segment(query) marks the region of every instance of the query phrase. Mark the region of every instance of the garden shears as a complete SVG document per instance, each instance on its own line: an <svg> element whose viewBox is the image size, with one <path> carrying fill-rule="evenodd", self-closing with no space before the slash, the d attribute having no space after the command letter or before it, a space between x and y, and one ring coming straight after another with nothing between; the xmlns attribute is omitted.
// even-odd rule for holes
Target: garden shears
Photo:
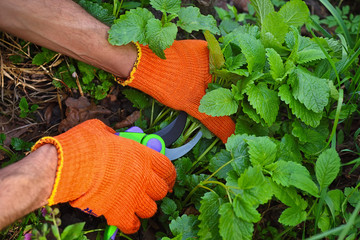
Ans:
<svg viewBox="0 0 360 240"><path fill-rule="evenodd" d="M198 132L192 140L180 147L176 148L168 148L179 138L185 127L187 116L186 112L180 112L176 119L168 125L162 129L152 134L146 134L141 128L137 127L132 127L124 132L119 132L115 133L116 135L130 139L138 142L150 148L163 154L168 157L170 161L177 159L181 157L190 151L197 143L200 139L202 135L201 131ZM108 226L105 231L104 238L106 240L114 240L116 236L118 230L116 226Z"/></svg>

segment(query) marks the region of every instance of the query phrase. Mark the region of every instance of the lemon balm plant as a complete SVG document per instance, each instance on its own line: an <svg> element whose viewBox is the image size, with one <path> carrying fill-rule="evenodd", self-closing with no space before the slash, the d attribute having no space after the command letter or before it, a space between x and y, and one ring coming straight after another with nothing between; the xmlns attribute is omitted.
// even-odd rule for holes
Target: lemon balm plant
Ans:
<svg viewBox="0 0 360 240"><path fill-rule="evenodd" d="M229 138L224 150L218 153L211 160L208 168L212 173L195 187L200 188L206 185L214 184L222 187L226 194L214 187L202 197L200 209L198 235L205 239L251 239L255 231L254 223L259 224L263 215L257 209L270 201L280 202L288 207L279 216L278 220L286 230L277 236L282 236L298 225L305 222L302 237L314 235L319 231L329 232L327 236L333 234L343 236L357 236L357 230L350 231L343 226L338 226L344 218L348 226L358 224L359 220L354 218L349 222L347 206L351 207L346 191L328 188L340 173L340 159L336 149L336 128L339 120L349 117L357 111L357 101L351 101L352 97L344 89L348 83L347 79L355 73L348 72L350 68L356 66L356 61L349 60L358 56L358 50L336 38L324 37L316 37L309 26L310 37L301 34L301 28L310 22L308 6L302 0L290 0L276 12L270 0L251 0L257 14L257 24L231 25L231 31L223 32L218 41L211 33L205 32L210 52L210 68L214 78L200 104L199 111L212 116L232 116L236 121L236 134ZM356 185L351 195L353 198L358 189ZM359 211L356 204L353 216ZM339 227L335 230L329 230L335 226ZM343 104L345 98L348 104Z"/></svg>
<svg viewBox="0 0 360 240"><path fill-rule="evenodd" d="M178 27L179 27L189 33L193 31L207 30L215 34L219 33L219 29L217 28L215 19L210 15L205 16L201 14L199 8L191 6L187 7L181 7L181 0L151 0L150 5L155 9L162 13L161 19L156 19L152 12L151 12L146 8L137 8L128 11L117 20L115 22L111 27L109 34L109 42L114 45L123 45L132 42L137 42L141 44L148 45L153 52L161 58L165 58L164 50L172 45L177 35Z"/></svg>

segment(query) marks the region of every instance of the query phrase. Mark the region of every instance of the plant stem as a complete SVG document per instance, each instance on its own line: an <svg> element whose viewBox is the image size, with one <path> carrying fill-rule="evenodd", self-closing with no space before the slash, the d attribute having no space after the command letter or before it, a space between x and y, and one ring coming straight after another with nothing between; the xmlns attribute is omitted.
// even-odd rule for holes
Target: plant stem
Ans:
<svg viewBox="0 0 360 240"><path fill-rule="evenodd" d="M156 118L153 123L154 124L149 127L151 128L155 125L167 114L169 114L167 113L171 111L171 109L169 108L164 108L159 114ZM167 110L164 110L165 109Z"/></svg>
<svg viewBox="0 0 360 240"><path fill-rule="evenodd" d="M51 212L52 217L52 221L55 227L54 230L55 228L56 234L56 238L57 240L61 240L60 236L60 232L58 226L56 222L55 215L52 213Z"/></svg>
<svg viewBox="0 0 360 240"><path fill-rule="evenodd" d="M213 148L219 140L217 137L213 142L199 157L192 165L192 166L189 172L192 173L190 172L194 171L194 168L197 163Z"/></svg>
<svg viewBox="0 0 360 240"><path fill-rule="evenodd" d="M0 151L1 151L5 152L8 157L13 158L15 154L10 150L9 150L4 147L0 145Z"/></svg>
<svg viewBox="0 0 360 240"><path fill-rule="evenodd" d="M217 184L221 186L225 189L230 203L232 204L232 200L229 192L229 188L224 184L218 181L204 181L200 183L205 184Z"/></svg>
<svg viewBox="0 0 360 240"><path fill-rule="evenodd" d="M127 240L131 240L133 239L123 233L121 231L119 235L121 236L119 237L123 237L127 239Z"/></svg>
<svg viewBox="0 0 360 240"><path fill-rule="evenodd" d="M182 146L184 144L194 131L198 129L199 127L200 129L200 124L196 122L192 122L190 126L187 129L181 140L181 142L177 145Z"/></svg>

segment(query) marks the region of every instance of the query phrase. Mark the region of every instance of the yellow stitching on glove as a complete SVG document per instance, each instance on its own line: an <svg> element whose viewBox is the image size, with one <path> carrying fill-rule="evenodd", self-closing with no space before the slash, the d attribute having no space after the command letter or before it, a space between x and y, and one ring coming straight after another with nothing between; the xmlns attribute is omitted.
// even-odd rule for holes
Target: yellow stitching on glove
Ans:
<svg viewBox="0 0 360 240"><path fill-rule="evenodd" d="M59 144L58 140L52 137L43 137L35 143L36 144L32 147L31 151L34 151L40 147L46 144L51 144L55 146L57 150L58 158L58 163L55 181L51 195L48 200L48 203L50 206L55 204L54 201L55 194L56 194L59 183L61 177L63 166L63 150L60 143Z"/></svg>
<svg viewBox="0 0 360 240"><path fill-rule="evenodd" d="M134 43L137 49L137 58L134 64L134 66L131 72L130 71L130 76L126 79L121 78L116 76L114 76L115 80L114 78L115 81L123 86L125 86L129 84L133 81L135 72L136 72L137 67L140 61L142 54L141 48L139 43L135 42L137 43Z"/></svg>

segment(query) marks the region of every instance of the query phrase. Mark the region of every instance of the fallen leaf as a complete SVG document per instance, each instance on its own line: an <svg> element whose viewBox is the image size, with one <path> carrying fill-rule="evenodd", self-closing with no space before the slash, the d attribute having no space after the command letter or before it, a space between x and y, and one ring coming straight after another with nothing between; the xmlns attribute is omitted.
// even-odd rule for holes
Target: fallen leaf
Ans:
<svg viewBox="0 0 360 240"><path fill-rule="evenodd" d="M127 119L125 119L120 122L116 123L114 127L117 129L121 128L128 127L134 124L137 119L139 119L140 115L140 111L136 111L134 112L128 116L125 118Z"/></svg>
<svg viewBox="0 0 360 240"><path fill-rule="evenodd" d="M104 116L109 115L113 112L101 106L90 102L86 97L83 96L77 99L70 97L66 99L65 104L67 106L66 113L65 112L66 118L59 123L58 132L63 132L68 130L73 127L87 120L97 118L104 121L105 120Z"/></svg>

